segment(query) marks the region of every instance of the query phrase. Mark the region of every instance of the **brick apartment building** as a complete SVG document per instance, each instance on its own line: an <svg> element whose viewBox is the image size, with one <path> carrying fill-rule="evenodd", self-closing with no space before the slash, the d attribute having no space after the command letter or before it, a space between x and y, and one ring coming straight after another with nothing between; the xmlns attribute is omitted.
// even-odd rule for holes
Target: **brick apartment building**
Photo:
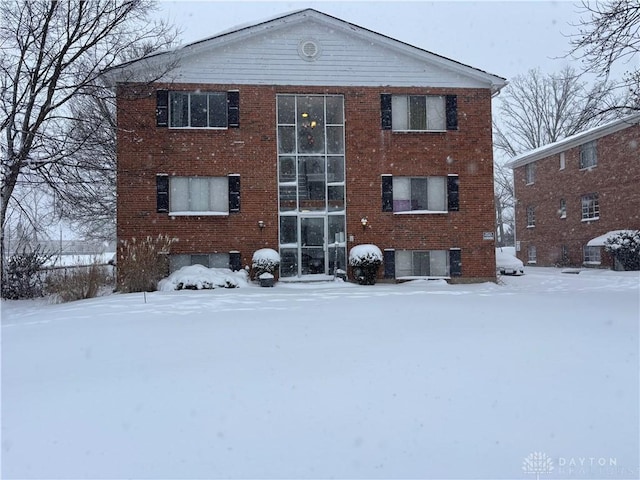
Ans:
<svg viewBox="0 0 640 480"><path fill-rule="evenodd" d="M640 229L640 114L633 114L515 157L508 165L513 169L516 201L516 248L518 256L523 262L540 266L591 266L612 267L612 260L601 248L609 232Z"/></svg>
<svg viewBox="0 0 640 480"><path fill-rule="evenodd" d="M215 267L240 268L250 263L254 250L270 247L281 253L280 277L333 274L336 267L346 269L348 252L354 245L374 243L384 252L384 267L379 274L387 278L425 277L467 281L495 280L494 224L491 98L506 84L504 79L308 8L225 33L171 51L124 64L111 77L117 84L118 148L117 239L165 234L178 239L170 254L170 270L194 263ZM145 80L174 62L174 68L155 82Z"/></svg>

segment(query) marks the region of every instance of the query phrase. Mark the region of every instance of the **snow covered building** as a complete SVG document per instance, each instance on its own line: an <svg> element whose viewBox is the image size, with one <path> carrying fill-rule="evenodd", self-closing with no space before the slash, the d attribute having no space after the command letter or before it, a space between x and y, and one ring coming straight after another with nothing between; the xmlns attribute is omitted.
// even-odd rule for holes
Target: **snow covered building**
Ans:
<svg viewBox="0 0 640 480"><path fill-rule="evenodd" d="M336 267L345 269L349 248L361 244L374 244L384 251L384 267L379 274L386 278L435 277L461 281L495 280L494 223L491 99L507 82L502 78L308 8L253 25L238 28L176 49L123 64L110 76L117 84L118 172L117 239L163 234L177 238L170 255L171 270L194 263L237 268L250 264L253 252L264 247L276 249L281 255L280 277L333 274ZM171 64L171 69L157 79L153 76Z"/></svg>
<svg viewBox="0 0 640 480"><path fill-rule="evenodd" d="M523 262L540 266L612 266L612 260L601 249L609 232L640 229L640 113L636 113L517 156L507 164L513 169L516 201L516 253Z"/></svg>

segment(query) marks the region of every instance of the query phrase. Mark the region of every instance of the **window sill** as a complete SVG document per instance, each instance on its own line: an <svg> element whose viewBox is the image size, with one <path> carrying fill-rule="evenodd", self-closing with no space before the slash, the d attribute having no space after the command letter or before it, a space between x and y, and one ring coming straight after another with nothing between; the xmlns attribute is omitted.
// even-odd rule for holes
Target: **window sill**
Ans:
<svg viewBox="0 0 640 480"><path fill-rule="evenodd" d="M583 222L589 222L599 220L600 217L598 216L599 217L583 218L580 220Z"/></svg>
<svg viewBox="0 0 640 480"><path fill-rule="evenodd" d="M202 211L178 211L174 212L169 212L168 216L229 216L229 212Z"/></svg>
<svg viewBox="0 0 640 480"><path fill-rule="evenodd" d="M582 263L584 264L583 265L597 266L601 265L601 262L599 261L586 261Z"/></svg>
<svg viewBox="0 0 640 480"><path fill-rule="evenodd" d="M190 126L184 127L169 126L168 129L171 130L181 131L188 130L198 131L207 130L228 130L229 128L228 126L220 127L194 127Z"/></svg>
<svg viewBox="0 0 640 480"><path fill-rule="evenodd" d="M446 211L442 211L422 210L412 210L410 211L403 211L393 212L394 215L400 215L417 214L421 215L440 214L446 214L450 212Z"/></svg>
<svg viewBox="0 0 640 480"><path fill-rule="evenodd" d="M588 171L592 170L597 167L597 164L591 166L579 168L579 171Z"/></svg>
<svg viewBox="0 0 640 480"><path fill-rule="evenodd" d="M535 228L535 225L527 225L526 228L529 229Z"/></svg>
<svg viewBox="0 0 640 480"><path fill-rule="evenodd" d="M400 134L407 133L445 133L449 130L446 129L442 130L413 130L407 129L409 130L392 130L393 133L402 133Z"/></svg>
<svg viewBox="0 0 640 480"><path fill-rule="evenodd" d="M530 186L535 184L535 182L530 182L525 184L526 186Z"/></svg>
<svg viewBox="0 0 640 480"><path fill-rule="evenodd" d="M451 278L450 276L398 276L400 277L395 277L395 280L400 281L422 280L447 280Z"/></svg>
<svg viewBox="0 0 640 480"><path fill-rule="evenodd" d="M566 215L562 215L561 214L560 219L566 219L567 218Z"/></svg>
<svg viewBox="0 0 640 480"><path fill-rule="evenodd" d="M537 261L528 261L527 264L532 265L538 264L537 263Z"/></svg>

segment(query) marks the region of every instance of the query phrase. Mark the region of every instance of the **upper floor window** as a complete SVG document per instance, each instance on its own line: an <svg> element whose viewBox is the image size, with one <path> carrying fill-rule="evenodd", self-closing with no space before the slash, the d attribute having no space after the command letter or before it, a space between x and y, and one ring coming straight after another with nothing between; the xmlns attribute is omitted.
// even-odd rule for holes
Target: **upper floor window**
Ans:
<svg viewBox="0 0 640 480"><path fill-rule="evenodd" d="M405 213L439 213L459 210L459 175L420 177L397 177L389 175L382 175L382 210L386 212Z"/></svg>
<svg viewBox="0 0 640 480"><path fill-rule="evenodd" d="M566 208L566 200L564 199L560 199L560 203L559 210L560 218L566 218L567 213Z"/></svg>
<svg viewBox="0 0 640 480"><path fill-rule="evenodd" d="M157 211L174 215L226 215L230 212L240 211L240 175L231 175L223 177L193 177L169 176L165 174L158 174L156 178L157 186Z"/></svg>
<svg viewBox="0 0 640 480"><path fill-rule="evenodd" d="M158 127L185 128L218 128L239 127L239 91L219 92L193 92L158 90L156 94L156 123Z"/></svg>
<svg viewBox="0 0 640 480"><path fill-rule="evenodd" d="M560 155L560 162L559 169L564 171L566 163L565 156L565 152L561 152Z"/></svg>
<svg viewBox="0 0 640 480"><path fill-rule="evenodd" d="M597 193L595 193L586 195L581 198L582 208L582 220L594 220L599 219L599 202Z"/></svg>
<svg viewBox="0 0 640 480"><path fill-rule="evenodd" d="M383 129L391 129L395 131L427 131L442 132L448 130L457 130L458 126L457 105L457 95L403 95L381 94L381 120Z"/></svg>
<svg viewBox="0 0 640 480"><path fill-rule="evenodd" d="M530 163L525 165L525 180L527 185L532 184L535 182L535 163Z"/></svg>
<svg viewBox="0 0 640 480"><path fill-rule="evenodd" d="M592 141L584 144L580 146L580 169L584 169L596 166L597 164L597 145L596 141Z"/></svg>
<svg viewBox="0 0 640 480"><path fill-rule="evenodd" d="M176 128L227 128L227 92L205 93L177 92L169 92L169 126Z"/></svg>
<svg viewBox="0 0 640 480"><path fill-rule="evenodd" d="M535 207L533 206L528 206L526 211L527 215L527 227L535 227Z"/></svg>

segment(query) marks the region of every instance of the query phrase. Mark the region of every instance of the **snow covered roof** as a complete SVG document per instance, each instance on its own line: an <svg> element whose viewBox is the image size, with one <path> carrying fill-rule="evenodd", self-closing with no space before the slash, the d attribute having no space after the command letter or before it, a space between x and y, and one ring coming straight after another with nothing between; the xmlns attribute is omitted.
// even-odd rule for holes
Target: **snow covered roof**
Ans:
<svg viewBox="0 0 640 480"><path fill-rule="evenodd" d="M310 8L291 12L257 23L235 27L212 36L174 49L155 53L122 64L104 75L114 81L121 81L128 78L135 78L164 64L171 64L177 61L182 62L201 56L207 52L218 51L245 40L262 39L275 32L309 24L323 25L335 32L340 32L358 39L370 45L379 47L433 66L441 70L445 70L458 77L468 79L486 86L496 93L507 84L505 78L484 71L367 29L316 10Z"/></svg>
<svg viewBox="0 0 640 480"><path fill-rule="evenodd" d="M613 230L615 231L610 231L604 234L594 238L590 240L587 244L587 246L604 246L607 239L611 237L621 233L625 233L632 234L636 232L635 230Z"/></svg>
<svg viewBox="0 0 640 480"><path fill-rule="evenodd" d="M598 126L550 144L528 151L512 158L505 166L513 169L562 152L580 145L589 142L635 125L640 124L640 113L635 113L602 125Z"/></svg>

